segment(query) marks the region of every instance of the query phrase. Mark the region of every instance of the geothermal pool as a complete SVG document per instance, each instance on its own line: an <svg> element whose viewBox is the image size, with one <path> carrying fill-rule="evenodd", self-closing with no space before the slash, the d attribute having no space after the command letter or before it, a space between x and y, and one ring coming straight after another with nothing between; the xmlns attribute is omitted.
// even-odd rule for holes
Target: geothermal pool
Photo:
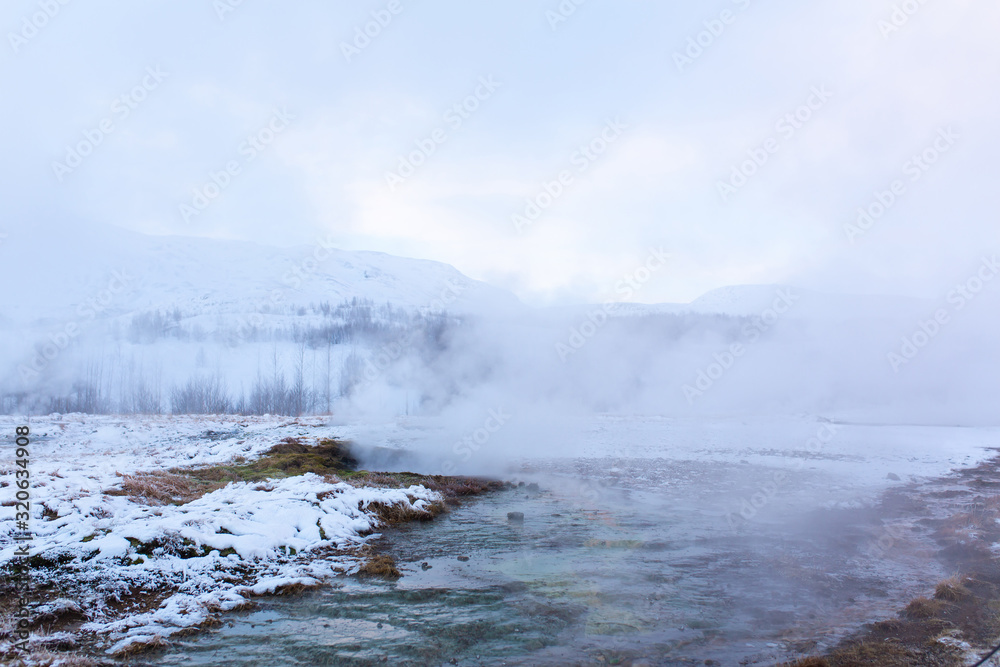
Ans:
<svg viewBox="0 0 1000 667"><path fill-rule="evenodd" d="M906 602L951 573L933 557L934 544L918 519L936 510L926 505L915 513L885 500L885 492L927 482L935 454L942 475L963 460L982 458L994 432L923 429L922 447L877 449L879 459L865 455L866 438L879 438L878 429L848 427L819 454L780 440L711 446L682 460L617 446L618 456L563 457L525 461L512 474L527 485L468 501L434 521L386 531L377 543L395 558L404 576L395 582L339 578L328 587L296 597L264 598L253 611L228 615L224 626L207 634L175 640L168 652L147 659L156 665L440 665L691 664L764 665L819 652L867 622L894 615ZM905 523L906 539L885 540L889 514L897 526ZM523 522L508 520L507 512L523 512ZM897 471L882 483L884 465Z"/></svg>

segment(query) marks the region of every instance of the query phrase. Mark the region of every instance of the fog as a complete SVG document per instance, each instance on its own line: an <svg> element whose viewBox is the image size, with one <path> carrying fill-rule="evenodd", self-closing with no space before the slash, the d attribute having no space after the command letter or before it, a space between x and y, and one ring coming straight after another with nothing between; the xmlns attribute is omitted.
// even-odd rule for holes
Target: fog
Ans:
<svg viewBox="0 0 1000 667"><path fill-rule="evenodd" d="M0 513L35 533L52 582L49 614L74 626L36 647L125 650L194 628L213 628L148 655L151 664L215 664L248 655L271 664L706 664L790 664L871 630L880 649L911 651L893 664L952 664L932 650L969 665L995 640L996 570L1000 344L1000 231L996 193L1000 147L1000 4L986 0L899 0L663 2L578 0L290 2L7 0L0 11L0 135L0 419L31 444L31 461L0 463L33 505L30 522L6 499ZM238 615L250 592L319 587ZM163 607L122 609L100 596L133 596L140 581ZM359 567L385 555L400 579L370 580ZM968 576L966 598L934 586L949 575ZM907 605L918 597L933 608L923 628ZM288 454L262 481L247 469ZM0 535L0 552L13 559L12 527ZM502 480L419 479L405 472ZM77 644L63 640L98 624Z"/></svg>
<svg viewBox="0 0 1000 667"><path fill-rule="evenodd" d="M998 299L995 258L985 255L936 299L827 293L791 285L736 286L712 291L692 303L648 305L608 301L589 305L546 307L524 305L508 293L465 279L443 278L450 270L387 256L340 253L291 283L287 268L311 257L309 247L280 250L231 243L128 234L48 267L48 281L65 280L69 292L49 303L20 300L6 314L3 394L5 412L329 414L334 423L390 424L400 419L420 420L429 431L409 444L432 460L469 472L488 472L514 456L573 455L579 427L592 415L611 414L709 420L745 416L813 416L860 423L996 426L993 384L1000 353L995 344ZM29 252L6 266L8 277L32 270ZM384 431L358 437L365 445L386 447ZM114 231L97 227L77 234L80 244ZM379 277L355 286L344 271ZM198 263L222 261L217 273L195 270ZM47 235L35 236L40 252ZM414 276L401 282L391 272Z"/></svg>

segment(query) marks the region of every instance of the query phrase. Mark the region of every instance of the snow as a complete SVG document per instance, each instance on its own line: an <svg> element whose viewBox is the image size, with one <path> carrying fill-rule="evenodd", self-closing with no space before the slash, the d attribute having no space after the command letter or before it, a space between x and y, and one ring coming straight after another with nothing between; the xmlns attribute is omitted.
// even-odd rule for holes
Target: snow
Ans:
<svg viewBox="0 0 1000 667"><path fill-rule="evenodd" d="M179 308L187 317L202 313L209 321L223 315L256 313L267 307L341 301L358 298L408 309L428 308L454 285L459 299L448 307L452 312L489 307L519 307L519 301L512 293L466 277L452 266L434 261L398 257L376 252L339 250L328 238L317 238L313 245L278 248L247 242L188 237L152 236L94 224L59 229L60 246L52 247L53 230L40 223L20 232L16 241L21 251L0 265L0 277L11 283L24 274L34 276L4 302L2 316L21 325L52 317L52 322L73 321L86 324L97 314L98 318L150 310ZM52 271L42 274L35 270L34 258L45 256ZM97 308L88 305L92 299L100 300L107 291L108 300ZM87 253L76 252L81 247L89 248Z"/></svg>
<svg viewBox="0 0 1000 667"><path fill-rule="evenodd" d="M287 585L315 586L339 571L350 571L358 564L350 549L363 545L380 526L370 504L400 504L420 510L441 497L420 485L402 489L362 488L310 474L259 483L233 483L183 505L154 505L106 493L120 487L123 475L167 469L175 464L220 464L238 457L254 458L286 437L321 438L336 436L319 419L151 417L125 418L73 414L32 420L31 463L34 543L31 555L72 557L69 568L79 590L97 592L79 603L90 620L83 629L112 640L111 654L209 621L213 614L245 606L248 596L267 594ZM103 601L155 590L176 590L156 610L115 616ZM12 560L15 549L9 530L0 536L0 565ZM2 506L0 516L4 526L14 526L14 506ZM17 423L7 417L0 419L0 428L12 432ZM10 480L12 462L6 461L0 476ZM53 610L78 603L64 600L49 604ZM40 516L43 507L59 516L47 521Z"/></svg>

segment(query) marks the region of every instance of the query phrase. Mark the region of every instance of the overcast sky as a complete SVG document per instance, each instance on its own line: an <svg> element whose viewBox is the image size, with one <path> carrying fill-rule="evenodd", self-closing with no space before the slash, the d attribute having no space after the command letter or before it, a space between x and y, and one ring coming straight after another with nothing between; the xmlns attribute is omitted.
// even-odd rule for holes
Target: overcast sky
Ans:
<svg viewBox="0 0 1000 667"><path fill-rule="evenodd" d="M672 259L633 297L639 302L686 301L723 284L786 283L837 291L940 295L976 270L982 255L1000 250L996 178L1000 141L1000 7L993 0L898 0L652 2L588 0L579 5L556 0L319 2L198 1L7 0L0 11L3 156L0 189L4 232L43 221L69 225L99 222L148 233L244 239L279 245L307 244L331 233L343 246L449 262L470 276L512 289L530 303L590 301L613 297L615 282L645 262L651 247L666 249ZM878 192L888 211L851 232L861 206L879 213ZM753 174L733 180L733 168Z"/></svg>

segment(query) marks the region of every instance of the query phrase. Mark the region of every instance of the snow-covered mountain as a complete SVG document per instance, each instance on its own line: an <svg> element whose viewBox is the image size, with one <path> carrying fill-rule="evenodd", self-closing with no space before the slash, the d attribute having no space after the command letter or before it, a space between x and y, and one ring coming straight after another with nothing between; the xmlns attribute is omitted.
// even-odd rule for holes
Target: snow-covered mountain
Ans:
<svg viewBox="0 0 1000 667"><path fill-rule="evenodd" d="M972 421L987 413L989 375L974 369L996 366L995 317L1000 298L994 289L956 299L946 294L935 300L831 294L776 285L717 288L688 304L618 304L529 309L507 291L473 280L444 263L332 248L329 243L281 249L245 242L143 235L115 229L81 226L56 237L51 229L39 224L25 230L10 230L0 246L0 275L6 288L0 302L0 412L240 412L282 414L368 410L382 414L427 414L460 403L578 406L582 409L664 412L762 410L816 411L884 405L890 396L908 415L941 405L941 419Z"/></svg>
<svg viewBox="0 0 1000 667"><path fill-rule="evenodd" d="M454 313L520 307L514 294L469 278L451 266L433 261L403 258L375 252L352 252L337 249L331 238L319 238L313 245L277 249L248 242L182 237L152 236L96 225L81 226L69 231L37 225L10 233L1 248L0 281L16 288L5 290L0 301L0 317L10 324L25 325L40 319L57 320L73 316L92 320L91 310L107 317L151 310L179 310L186 316L240 314L273 311L325 302L333 304L357 298L410 310L447 310Z"/></svg>
<svg viewBox="0 0 1000 667"><path fill-rule="evenodd" d="M741 285L720 287L709 291L689 303L664 303L650 304L625 302L610 304L602 308L610 315L618 317L632 317L669 314L720 315L736 317L761 317L770 310L778 309L783 319L831 321L878 320L920 315L935 308L935 302L931 300L889 295L840 294L800 288L794 286L773 284L769 285ZM585 306L569 306L552 308L552 312L561 314L582 313L602 306L592 304Z"/></svg>

